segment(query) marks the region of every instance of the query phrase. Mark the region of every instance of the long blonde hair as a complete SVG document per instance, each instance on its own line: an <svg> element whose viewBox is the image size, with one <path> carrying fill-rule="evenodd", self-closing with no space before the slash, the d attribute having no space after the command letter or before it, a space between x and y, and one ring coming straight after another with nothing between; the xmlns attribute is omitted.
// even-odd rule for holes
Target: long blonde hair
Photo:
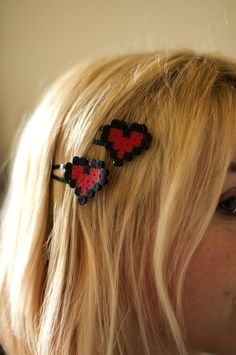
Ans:
<svg viewBox="0 0 236 355"><path fill-rule="evenodd" d="M218 54L200 54L188 49L121 54L103 58L94 58L73 68L54 83L34 111L21 127L15 141L9 168L9 181L1 213L0 296L0 341L9 354L92 355L189 354L182 308L183 281L189 262L214 214L235 146L236 128L236 62ZM150 148L121 167L114 167L108 153L103 147L92 144L100 125L109 124L113 118L124 120L129 124L135 122L146 124L153 138ZM75 155L92 159L104 160L109 171L109 183L83 206L79 205L73 189L51 178L51 165L70 162Z"/></svg>

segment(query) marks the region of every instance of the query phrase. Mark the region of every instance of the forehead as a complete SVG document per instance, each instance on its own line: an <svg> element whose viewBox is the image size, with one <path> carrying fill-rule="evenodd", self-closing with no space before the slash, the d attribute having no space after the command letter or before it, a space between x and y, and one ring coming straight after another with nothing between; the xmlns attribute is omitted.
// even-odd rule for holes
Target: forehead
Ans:
<svg viewBox="0 0 236 355"><path fill-rule="evenodd" d="M235 145L235 149L233 154L232 161L236 163L236 143Z"/></svg>
<svg viewBox="0 0 236 355"><path fill-rule="evenodd" d="M228 172L236 172L236 145L235 143L235 148L231 161L229 165Z"/></svg>

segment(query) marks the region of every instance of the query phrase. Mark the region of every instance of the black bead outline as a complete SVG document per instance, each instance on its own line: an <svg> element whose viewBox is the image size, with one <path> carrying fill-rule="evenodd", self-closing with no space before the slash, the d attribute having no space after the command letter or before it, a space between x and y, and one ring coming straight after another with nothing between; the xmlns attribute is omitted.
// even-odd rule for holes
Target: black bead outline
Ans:
<svg viewBox="0 0 236 355"><path fill-rule="evenodd" d="M106 178L109 174L109 170L105 167L105 162L103 161L94 159L90 161L87 159L83 157L74 156L72 160L72 164L71 162L67 162L65 165L65 170L64 177L65 181L71 188L75 188L74 194L75 193L78 199L79 204L82 205L87 203L88 199L90 199L94 197L96 192L102 189L102 187L108 183L108 179ZM77 165L84 166L84 171L82 172L89 174L90 168L93 167L100 169L101 173L100 177L99 182L95 182L92 188L91 189L87 189L86 194L87 195L80 195L81 188L80 187L76 187L76 180L71 178L72 170L73 165Z"/></svg>
<svg viewBox="0 0 236 355"><path fill-rule="evenodd" d="M135 155L140 155L143 149L147 150L150 146L153 138L152 135L148 131L146 124L140 124L136 122L132 123L130 126L123 120L113 119L110 125L106 125L101 127L102 134L101 132L100 140L104 146L109 152L110 157L113 159L113 165L119 167L123 165L124 161L131 161ZM111 128L119 128L124 130L124 136L129 137L132 130L133 131L142 132L144 135L140 147L134 147L131 153L125 152L123 159L117 158L118 151L113 150L113 143L109 142L108 138Z"/></svg>

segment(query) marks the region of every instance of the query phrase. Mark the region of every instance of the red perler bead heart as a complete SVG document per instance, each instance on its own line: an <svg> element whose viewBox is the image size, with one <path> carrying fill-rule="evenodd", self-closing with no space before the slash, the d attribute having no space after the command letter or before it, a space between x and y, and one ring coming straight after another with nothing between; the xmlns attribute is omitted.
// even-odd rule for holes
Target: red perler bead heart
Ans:
<svg viewBox="0 0 236 355"><path fill-rule="evenodd" d="M133 159L134 155L139 155L142 149L148 149L152 141L152 137L150 133L149 133L145 124L132 123L129 128L125 121L121 120L113 119L110 125L102 126L101 142L110 153L110 155L113 159L113 164L116 166L122 166L124 161L129 161Z"/></svg>
<svg viewBox="0 0 236 355"><path fill-rule="evenodd" d="M93 160L90 162L86 159L75 156L72 163L68 162L65 166L65 170L64 178L66 182L71 186L69 187L75 188L75 193L78 197L78 201L81 205L87 203L87 198L92 198L95 194L95 192L99 191L102 187L104 185L108 183L106 177L109 173L109 170L105 168L105 162L98 160Z"/></svg>

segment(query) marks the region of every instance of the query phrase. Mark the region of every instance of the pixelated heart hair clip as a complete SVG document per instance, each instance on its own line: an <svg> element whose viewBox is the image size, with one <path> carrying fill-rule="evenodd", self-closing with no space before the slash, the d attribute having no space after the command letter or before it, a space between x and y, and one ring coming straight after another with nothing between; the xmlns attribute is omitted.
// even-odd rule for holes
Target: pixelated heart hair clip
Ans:
<svg viewBox="0 0 236 355"><path fill-rule="evenodd" d="M150 135L145 124L132 123L129 128L126 121L114 119L110 125L100 126L99 130L101 133L100 139L94 139L91 143L103 146L109 151L110 156L113 160L113 165L119 167L123 165L124 161L131 161L135 155L139 155L143 149L149 149L152 139L151 133ZM75 189L74 193L77 195L79 204L83 205L83 204L87 203L87 200L93 197L97 191L101 190L102 186L108 183L107 177L109 174L109 170L105 168L105 162L100 160L95 160L89 161L86 158L75 156L72 161L65 164L52 165L52 171L58 169L65 169L64 178L51 174L52 177L57 180L64 183L68 183L70 187Z"/></svg>

